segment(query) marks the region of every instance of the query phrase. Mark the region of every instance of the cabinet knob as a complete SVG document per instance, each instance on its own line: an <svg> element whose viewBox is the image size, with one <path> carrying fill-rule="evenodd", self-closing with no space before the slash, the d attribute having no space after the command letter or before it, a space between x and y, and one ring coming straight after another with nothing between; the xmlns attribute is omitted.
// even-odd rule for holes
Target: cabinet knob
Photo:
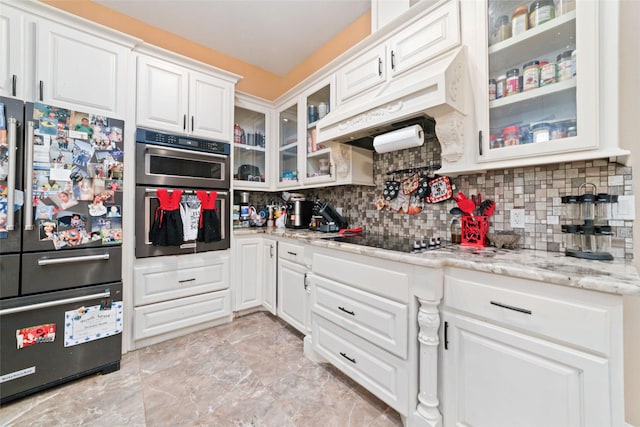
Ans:
<svg viewBox="0 0 640 427"><path fill-rule="evenodd" d="M185 113L183 116L183 130L187 131L186 124L187 116Z"/></svg>
<svg viewBox="0 0 640 427"><path fill-rule="evenodd" d="M39 83L39 100L42 101L43 101L43 98L44 84L42 80L40 80Z"/></svg>
<svg viewBox="0 0 640 427"><path fill-rule="evenodd" d="M380 58L378 58L378 72L379 76L382 76L382 59Z"/></svg>
<svg viewBox="0 0 640 427"><path fill-rule="evenodd" d="M391 52L391 66L392 70L395 70L395 54L393 50Z"/></svg>

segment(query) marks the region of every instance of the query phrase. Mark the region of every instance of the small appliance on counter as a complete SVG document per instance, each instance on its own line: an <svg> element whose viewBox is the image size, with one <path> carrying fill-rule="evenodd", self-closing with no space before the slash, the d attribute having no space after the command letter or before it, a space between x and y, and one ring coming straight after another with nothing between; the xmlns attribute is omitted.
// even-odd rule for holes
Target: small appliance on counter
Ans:
<svg viewBox="0 0 640 427"><path fill-rule="evenodd" d="M316 223L312 223L311 230L323 232L337 232L342 229L346 229L348 227L348 223L343 216L338 213L329 203L317 203L314 209L320 218Z"/></svg>
<svg viewBox="0 0 640 427"><path fill-rule="evenodd" d="M299 229L308 228L313 215L314 202L299 198L295 200L291 200L286 203L286 212L285 227Z"/></svg>

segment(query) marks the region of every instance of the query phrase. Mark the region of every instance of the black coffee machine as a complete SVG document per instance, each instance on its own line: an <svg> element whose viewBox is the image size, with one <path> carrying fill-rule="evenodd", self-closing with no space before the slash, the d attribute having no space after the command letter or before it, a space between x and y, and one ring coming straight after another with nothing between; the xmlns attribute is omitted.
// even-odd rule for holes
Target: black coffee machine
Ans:
<svg viewBox="0 0 640 427"><path fill-rule="evenodd" d="M314 205L314 201L298 200L286 202L286 215L285 226L288 228L308 228L312 218Z"/></svg>
<svg viewBox="0 0 640 427"><path fill-rule="evenodd" d="M314 213L322 217L322 221L314 227L310 227L313 231L330 232L336 232L342 229L348 228L348 223L343 216L338 213L329 203L325 203L317 202L314 208Z"/></svg>

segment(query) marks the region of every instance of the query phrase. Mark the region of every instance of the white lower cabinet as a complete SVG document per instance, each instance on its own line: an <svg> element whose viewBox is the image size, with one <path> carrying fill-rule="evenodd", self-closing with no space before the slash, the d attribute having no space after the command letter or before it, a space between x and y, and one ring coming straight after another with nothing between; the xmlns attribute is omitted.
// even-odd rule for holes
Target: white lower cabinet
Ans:
<svg viewBox="0 0 640 427"><path fill-rule="evenodd" d="M142 259L136 260L134 267L133 299L134 303L133 328L133 340L141 340L201 325L205 326L209 322L231 316L230 265L228 253L208 252L207 253Z"/></svg>
<svg viewBox="0 0 640 427"><path fill-rule="evenodd" d="M278 316L302 333L307 334L309 325L308 318L308 295L306 282L307 266L294 263L283 258L278 258L278 264L277 285L278 289L277 294L277 312Z"/></svg>
<svg viewBox="0 0 640 427"><path fill-rule="evenodd" d="M274 240L257 237L236 237L234 241L234 276L233 281L234 303L234 311L246 310L262 306L275 315L276 301L276 280L277 246Z"/></svg>
<svg viewBox="0 0 640 427"><path fill-rule="evenodd" d="M312 339L313 351L356 381L406 418L409 413L411 384L410 371L415 359L411 357L409 317L409 292L413 270L405 265L338 251L319 250L313 254L313 271L309 278L312 294Z"/></svg>
<svg viewBox="0 0 640 427"><path fill-rule="evenodd" d="M470 271L455 270L446 275L441 334L442 349L442 406L445 426L558 426L611 426L624 425L622 383L621 300L616 296Z"/></svg>

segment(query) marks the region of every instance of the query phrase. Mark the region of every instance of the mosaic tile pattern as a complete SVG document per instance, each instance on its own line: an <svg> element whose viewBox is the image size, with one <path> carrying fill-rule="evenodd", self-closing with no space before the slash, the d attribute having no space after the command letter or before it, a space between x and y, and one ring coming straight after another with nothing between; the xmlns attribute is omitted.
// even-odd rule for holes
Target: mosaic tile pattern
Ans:
<svg viewBox="0 0 640 427"><path fill-rule="evenodd" d="M597 185L597 192L621 195L632 195L632 168L603 159L492 171L481 174L465 175L452 179L456 191L461 191L468 196L481 193L484 198L496 201L496 210L490 221L490 231L513 231L521 235L520 244L522 248L561 252L565 249L561 227L568 220L562 216L561 196L579 194L579 186L585 182ZM457 205L451 200L435 204L425 204L423 211L415 216L376 210L374 204L377 195L381 193L389 171L430 165L439 162L439 144L429 141L421 147L382 154L374 153L374 176L376 187L352 186L333 187L303 191L308 199L320 199L342 208L344 215L352 226L365 226L368 231L393 236L439 236L444 239L450 239L450 223L453 217L448 211ZM612 253L617 258L633 259L633 221L610 221L614 234L612 241ZM510 224L510 211L514 208L525 208L525 228L513 230ZM272 200L277 200L281 193L251 193L251 203L264 204ZM394 175L397 180L410 175L406 173Z"/></svg>

